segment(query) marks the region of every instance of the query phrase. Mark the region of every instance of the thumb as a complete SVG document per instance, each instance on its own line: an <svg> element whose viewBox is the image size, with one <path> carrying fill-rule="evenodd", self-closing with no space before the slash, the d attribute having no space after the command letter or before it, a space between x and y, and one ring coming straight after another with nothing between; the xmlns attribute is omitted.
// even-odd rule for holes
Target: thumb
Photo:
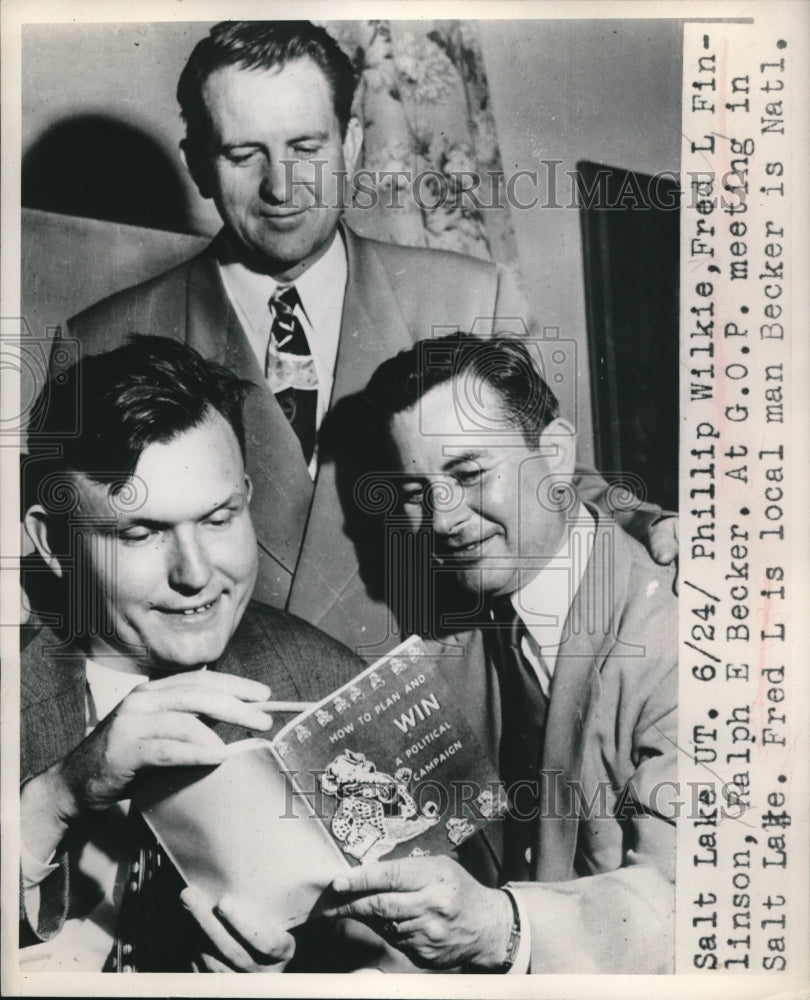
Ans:
<svg viewBox="0 0 810 1000"><path fill-rule="evenodd" d="M677 559L679 550L678 535L678 517L668 517L659 521L649 529L649 547L654 560L661 565L668 565Z"/></svg>

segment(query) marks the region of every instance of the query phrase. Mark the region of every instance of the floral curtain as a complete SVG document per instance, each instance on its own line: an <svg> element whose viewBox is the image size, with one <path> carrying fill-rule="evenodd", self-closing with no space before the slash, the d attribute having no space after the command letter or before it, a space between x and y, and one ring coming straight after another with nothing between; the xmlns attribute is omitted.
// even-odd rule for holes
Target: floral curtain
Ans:
<svg viewBox="0 0 810 1000"><path fill-rule="evenodd" d="M512 265L517 256L511 221L504 199L502 166L476 22L456 21L366 21L322 22L352 58L361 78L354 109L365 130L364 148L348 217L352 226L362 234L400 244L427 246L462 252Z"/></svg>

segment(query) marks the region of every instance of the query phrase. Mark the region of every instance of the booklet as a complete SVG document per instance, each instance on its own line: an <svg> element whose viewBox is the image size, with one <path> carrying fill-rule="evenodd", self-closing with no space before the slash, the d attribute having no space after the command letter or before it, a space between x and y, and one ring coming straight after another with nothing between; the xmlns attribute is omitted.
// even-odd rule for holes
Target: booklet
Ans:
<svg viewBox="0 0 810 1000"><path fill-rule="evenodd" d="M184 879L215 901L226 893L237 897L261 918L285 927L295 926L319 913L326 887L346 867L375 860L449 853L506 810L505 789L441 675L441 657L429 655L420 638L414 636L336 691L284 725L272 740L252 739L229 745L226 761L215 768L154 769L140 785L134 800Z"/></svg>

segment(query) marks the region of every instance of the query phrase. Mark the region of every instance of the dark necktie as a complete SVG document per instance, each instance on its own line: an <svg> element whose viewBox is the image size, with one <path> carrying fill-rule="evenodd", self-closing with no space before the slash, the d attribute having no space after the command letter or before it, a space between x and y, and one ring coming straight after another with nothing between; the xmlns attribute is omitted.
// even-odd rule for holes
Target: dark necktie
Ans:
<svg viewBox="0 0 810 1000"><path fill-rule="evenodd" d="M127 823L127 849L130 860L119 911L114 942L103 971L108 972L176 972L191 971L191 962L197 956L195 924L182 905L179 896L185 884L176 869L171 863L138 810L131 805Z"/></svg>
<svg viewBox="0 0 810 1000"><path fill-rule="evenodd" d="M536 842L537 812L539 805L539 776L548 700L543 692L534 670L522 652L521 641L526 629L509 599L505 598L492 603L491 612L494 627L486 629L485 639L488 655L497 672L501 704L501 736L498 750L499 774L509 792L510 809L504 823L504 880L525 880L531 878L533 870L531 853Z"/></svg>
<svg viewBox="0 0 810 1000"><path fill-rule="evenodd" d="M314 452L316 432L317 394L317 377L309 345L302 325L295 311L301 300L294 286L279 286L269 301L273 317L265 367L265 376L278 402L299 440L306 462L310 462Z"/></svg>

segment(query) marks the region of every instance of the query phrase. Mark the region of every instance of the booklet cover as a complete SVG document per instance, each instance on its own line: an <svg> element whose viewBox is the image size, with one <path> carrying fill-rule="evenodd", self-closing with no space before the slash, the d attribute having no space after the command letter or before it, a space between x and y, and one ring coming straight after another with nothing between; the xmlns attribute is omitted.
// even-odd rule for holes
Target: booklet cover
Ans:
<svg viewBox="0 0 810 1000"><path fill-rule="evenodd" d="M506 809L505 791L441 674L441 658L429 655L419 637L413 637L302 715L289 722L272 741L297 794L309 802L347 858L354 864L384 858L448 853Z"/></svg>
<svg viewBox="0 0 810 1000"><path fill-rule="evenodd" d="M228 893L250 907L259 918L289 928L318 914L326 886L350 865L381 859L449 853L507 808L502 784L440 674L440 658L429 656L421 640L413 637L329 696L282 727L272 741L256 738L229 745L226 761L214 768L158 768L143 776L133 799L185 880L215 901Z"/></svg>

